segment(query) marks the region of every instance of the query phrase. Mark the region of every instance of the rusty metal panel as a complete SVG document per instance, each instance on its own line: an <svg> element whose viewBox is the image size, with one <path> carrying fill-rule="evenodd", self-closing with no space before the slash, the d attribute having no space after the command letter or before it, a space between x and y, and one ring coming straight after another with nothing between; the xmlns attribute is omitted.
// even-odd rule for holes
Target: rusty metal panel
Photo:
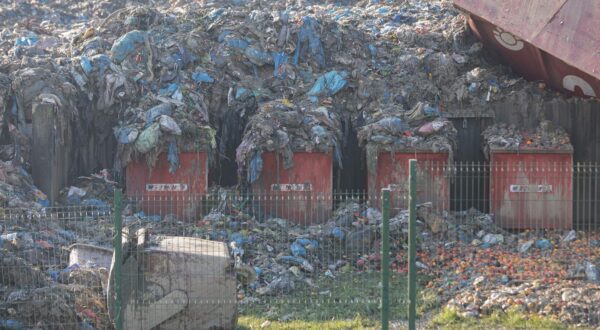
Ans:
<svg viewBox="0 0 600 330"><path fill-rule="evenodd" d="M596 0L568 0L551 18L543 29L535 37L531 42L535 46L563 61L568 65L573 66L582 71L587 73L596 79L600 79L600 37L597 31L598 22L600 21L600 2Z"/></svg>
<svg viewBox="0 0 600 330"><path fill-rule="evenodd" d="M479 39L485 44L493 48L499 54L510 63L513 68L527 79L535 81L538 80L548 80L548 76L545 70L544 64L540 59L540 50L507 31L476 17L469 18L469 25Z"/></svg>
<svg viewBox="0 0 600 330"><path fill-rule="evenodd" d="M169 173L169 163L165 153L160 155L154 167L150 168L144 160L130 162L126 169L126 192L128 196L138 200L145 213L162 215L175 214L184 220L195 217L200 211L202 195L207 192L208 180L208 156L206 152L183 152L179 154L180 166L175 173Z"/></svg>
<svg viewBox="0 0 600 330"><path fill-rule="evenodd" d="M600 95L600 80L595 79L594 77L579 70L574 67L567 64L561 60L542 51L542 57L546 67L546 71L549 77L548 81L553 88L565 92L563 93L572 94L578 96L589 96L594 97Z"/></svg>
<svg viewBox="0 0 600 330"><path fill-rule="evenodd" d="M375 171L369 168L368 175L368 190L369 196L378 196L382 188L390 188L392 191L392 210L408 209L409 167L409 159L417 159L418 163L417 168L417 203L432 202L434 209L441 210L448 210L449 206L449 190L450 186L448 172L447 173L448 153L422 152L400 152L398 151L392 152L387 151L378 153Z"/></svg>
<svg viewBox="0 0 600 330"><path fill-rule="evenodd" d="M530 42L543 30L552 18L568 0L504 0L500 1L496 0L454 0L455 6L496 26L517 34L523 40Z"/></svg>
<svg viewBox="0 0 600 330"><path fill-rule="evenodd" d="M529 152L525 150L515 151L503 151L491 151L490 174L490 211L494 214L496 222L502 227L512 229L539 229L543 228L564 229L572 229L573 221L573 161L572 152L568 151L561 152L556 150L546 153L542 151Z"/></svg>
<svg viewBox="0 0 600 330"><path fill-rule="evenodd" d="M326 222L331 216L333 207L332 199L333 177L333 159L331 153L315 152L294 152L293 168L285 169L283 165L283 158L274 152L262 153L263 163L263 169L257 181L252 184L252 191L260 200L260 209L263 214L268 216L282 218L301 224L310 224Z"/></svg>
<svg viewBox="0 0 600 330"><path fill-rule="evenodd" d="M469 24L479 39L502 55L519 73L529 80L544 80L554 89L572 95L597 97L600 93L600 38L594 29L600 17L600 2L593 0L533 0L529 1L511 0L504 1L488 0L454 0L455 5L469 14Z"/></svg>

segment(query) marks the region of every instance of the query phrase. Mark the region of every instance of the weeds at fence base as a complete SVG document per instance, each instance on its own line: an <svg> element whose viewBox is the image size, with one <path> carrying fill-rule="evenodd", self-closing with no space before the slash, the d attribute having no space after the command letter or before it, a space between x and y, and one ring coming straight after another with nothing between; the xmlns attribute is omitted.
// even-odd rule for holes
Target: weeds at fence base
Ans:
<svg viewBox="0 0 600 330"><path fill-rule="evenodd" d="M355 274L343 274L333 279L328 278L315 281L313 289L297 290L286 296L276 297L266 297L264 303L253 303L239 306L241 316L238 323L241 329L252 328L259 326L267 320L271 322L271 328L301 329L317 327L322 328L380 328L380 272ZM403 319L407 318L407 283L406 276L400 275L395 275L390 278L391 296L391 315ZM420 295L418 301L418 310L420 314L440 305L436 297ZM336 319L331 319L334 314Z"/></svg>
<svg viewBox="0 0 600 330"><path fill-rule="evenodd" d="M445 308L433 318L430 324L430 328L435 329L529 329L570 329L571 327L564 325L558 321L551 318L534 315L528 315L515 311L511 311L505 312L497 311L489 315L478 318L462 317L458 311L449 308Z"/></svg>

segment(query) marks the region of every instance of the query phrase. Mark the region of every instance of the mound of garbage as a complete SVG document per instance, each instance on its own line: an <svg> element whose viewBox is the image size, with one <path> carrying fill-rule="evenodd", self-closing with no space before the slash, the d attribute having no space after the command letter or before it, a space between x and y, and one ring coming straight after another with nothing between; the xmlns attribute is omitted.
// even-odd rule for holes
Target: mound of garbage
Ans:
<svg viewBox="0 0 600 330"><path fill-rule="evenodd" d="M293 155L296 151L333 153L336 161L341 165L341 124L338 116L330 107L322 106L317 107L308 101L296 106L286 99L262 103L259 110L250 120L246 128L242 141L236 152L236 158L240 168L247 168L247 179L249 183L255 182L261 174L263 161L262 152L276 152L282 156L284 169L293 168Z"/></svg>
<svg viewBox="0 0 600 330"><path fill-rule="evenodd" d="M548 150L561 150L572 151L573 147L571 144L570 138L563 128L558 126L547 120L542 120L534 130L526 130L517 128L515 124L509 125L502 123L489 126L482 134L484 141L484 153L489 159L489 154L491 150L525 150L529 149Z"/></svg>

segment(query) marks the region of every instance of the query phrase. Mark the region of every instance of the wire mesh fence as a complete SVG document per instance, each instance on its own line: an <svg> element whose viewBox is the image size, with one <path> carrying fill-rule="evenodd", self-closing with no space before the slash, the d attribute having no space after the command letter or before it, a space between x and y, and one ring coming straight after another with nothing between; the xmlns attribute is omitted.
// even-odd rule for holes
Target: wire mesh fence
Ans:
<svg viewBox="0 0 600 330"><path fill-rule="evenodd" d="M238 300L241 313L270 313L276 317L301 317L307 305L321 307L311 311L311 317L327 320L333 317L354 318L358 309L377 320L381 303L379 284L381 277L381 235L382 215L380 211L381 195L371 196L365 192L319 193L309 191L265 192L242 193L222 190L213 194L198 196L164 196L143 194L129 197L130 215L124 216L124 225L138 224L147 229L150 237L158 235L186 236L224 242L233 258L231 268L237 283L237 290L230 291L230 285L220 289L220 299ZM401 224L395 223L392 231L392 251L399 251L406 245L401 239ZM214 278L191 275L202 285L209 285ZM403 294L392 295L392 304L403 307ZM178 247L168 246L165 251L175 251ZM208 305L214 306L215 302L205 300ZM220 257L211 252L213 260ZM211 285L217 287L221 281ZM218 245L211 249L221 249Z"/></svg>
<svg viewBox="0 0 600 330"><path fill-rule="evenodd" d="M113 327L107 313L105 296L108 274L108 269L99 267L91 261L85 265L78 260L77 252L88 244L104 247L112 254L111 244L113 235L112 212L108 209L92 207L73 207L57 208L39 210L21 209L0 209L1 244L0 269L1 288L0 293L0 313L1 327L9 329L103 329Z"/></svg>
<svg viewBox="0 0 600 330"><path fill-rule="evenodd" d="M242 191L219 189L203 195L180 192L146 192L127 196L123 202L122 276L115 276L112 262L115 214L112 209L72 206L37 210L1 209L3 263L0 268L2 282L0 316L4 326L15 324L25 328L112 328L116 305L115 281L120 281L124 328L179 328L232 327L238 315L259 315L274 319L321 319L365 317L378 321L381 308L381 267L390 267L391 319L405 319L407 310L406 277L408 270L408 182L389 182L391 193L389 226L390 264L381 264L382 228L381 191L314 192L303 185L278 186L274 191ZM419 162L417 185L417 267L419 271L419 312L444 303L472 316L510 308L543 315L561 315L565 322L598 325L600 319L593 294L597 288L591 268L600 263L600 237L598 233L597 164L562 165L557 163L495 164ZM576 290L571 303L563 301L563 293Z"/></svg>

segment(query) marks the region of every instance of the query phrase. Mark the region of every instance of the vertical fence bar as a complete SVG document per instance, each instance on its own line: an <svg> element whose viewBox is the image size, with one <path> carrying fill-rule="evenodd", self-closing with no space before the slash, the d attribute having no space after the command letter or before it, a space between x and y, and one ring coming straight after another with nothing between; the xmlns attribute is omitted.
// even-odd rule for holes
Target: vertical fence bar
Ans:
<svg viewBox="0 0 600 330"><path fill-rule="evenodd" d="M114 271L115 297L115 330L123 330L122 305L121 287L122 275L122 247L122 191L119 189L114 189L114 221L115 233L113 245L114 249Z"/></svg>
<svg viewBox="0 0 600 330"><path fill-rule="evenodd" d="M389 263L390 240L389 233L389 217L390 195L390 189L382 189L383 198L382 203L382 214L383 212L382 226L381 265L382 269L381 273L382 289L382 305L381 314L382 330L389 330L390 297L389 288Z"/></svg>
<svg viewBox="0 0 600 330"><path fill-rule="evenodd" d="M409 179L410 183L409 192L410 192L409 199L409 270L408 286L409 306L408 312L409 326L409 330L416 330L416 250L416 206L417 166L417 160L413 159L409 160L410 168L410 174Z"/></svg>

